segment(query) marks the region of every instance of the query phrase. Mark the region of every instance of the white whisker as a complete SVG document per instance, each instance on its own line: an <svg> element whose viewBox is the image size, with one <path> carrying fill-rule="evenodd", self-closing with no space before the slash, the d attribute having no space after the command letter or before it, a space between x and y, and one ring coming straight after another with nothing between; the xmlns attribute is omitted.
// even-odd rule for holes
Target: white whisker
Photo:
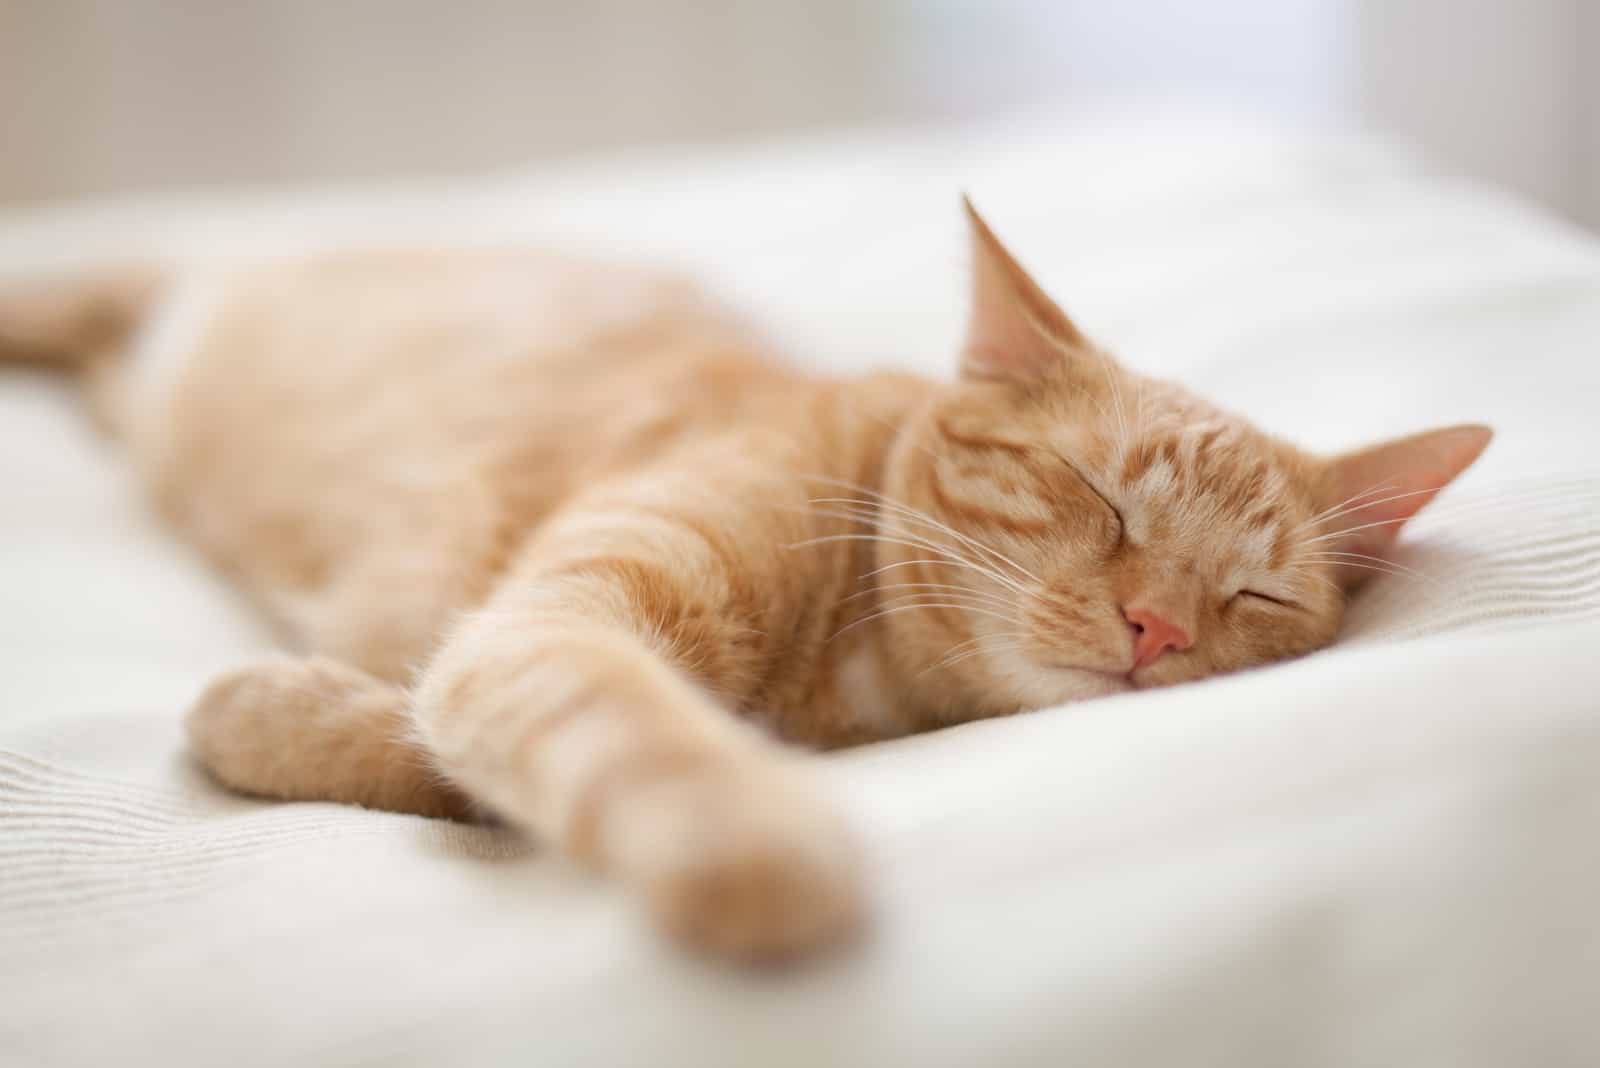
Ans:
<svg viewBox="0 0 1600 1068"><path fill-rule="evenodd" d="M945 592L924 592L899 594L884 600L879 606L884 607L894 605L915 603L919 601L938 600L957 601L977 607L987 608L1010 615L1012 606L1008 604L997 604L973 597Z"/></svg>
<svg viewBox="0 0 1600 1068"><path fill-rule="evenodd" d="M1422 494L1436 493L1444 487L1436 486L1393 495L1351 505L1331 514L1322 516L1295 529L1298 531L1312 525L1331 522L1344 516L1368 508Z"/></svg>
<svg viewBox="0 0 1600 1068"><path fill-rule="evenodd" d="M1366 554L1333 550L1316 550L1306 555L1310 558L1315 559L1342 558L1347 559L1357 559L1381 563L1396 567L1404 568L1407 566L1383 557Z"/></svg>
<svg viewBox="0 0 1600 1068"><path fill-rule="evenodd" d="M1395 482L1392 478L1367 488L1325 509L1298 526L1296 530L1314 525L1328 517L1330 513L1336 512L1348 505L1375 492L1380 492L1389 487Z"/></svg>
<svg viewBox="0 0 1600 1068"><path fill-rule="evenodd" d="M1383 570L1389 573L1404 575L1426 581L1438 581L1419 570L1391 560L1365 554L1328 551L1324 550L1313 554L1308 554L1308 559L1317 560L1322 562L1376 570Z"/></svg>
<svg viewBox="0 0 1600 1068"><path fill-rule="evenodd" d="M922 558L891 563L865 572L857 577L860 582L898 568L912 566L935 566L956 567L987 575L987 573L963 561L956 561L948 559L932 559ZM1034 601L1040 600L1037 594L1024 589L1016 591L1021 596Z"/></svg>
<svg viewBox="0 0 1600 1068"><path fill-rule="evenodd" d="M1000 562L1010 566L1019 574L1035 582L1042 581L1034 573L1006 555L968 535L958 531L921 510L912 507L870 488L842 480L827 478L816 479L867 495L880 506L889 508L906 517L918 521L954 538L970 548L988 554ZM813 503L845 503L855 505L869 504L852 498L822 498Z"/></svg>
<svg viewBox="0 0 1600 1068"><path fill-rule="evenodd" d="M1410 579L1425 580L1427 577L1413 572L1403 571L1370 563L1347 561L1338 561L1353 568Z"/></svg>
<svg viewBox="0 0 1600 1068"><path fill-rule="evenodd" d="M861 572L856 578L861 582L872 579L887 571L893 571L897 568L911 568L919 564L925 568L959 568L965 571L975 571L982 576L989 576L989 572L977 568L963 560L900 560L890 564L883 564L882 568L875 568L870 571ZM1005 587L1011 589L1017 595L1032 601L1040 601L1040 596L1026 588Z"/></svg>
<svg viewBox="0 0 1600 1068"><path fill-rule="evenodd" d="M915 543L916 547L925 548L951 559L958 559L970 565L975 569L1019 593L1025 593L1025 588L984 559L975 559L969 554L960 552L958 547L936 542L929 536L899 528L884 534L886 538L899 537L903 544ZM874 522L882 517L877 513L868 514L861 512L834 512L817 509L817 514L863 522L882 530L882 524Z"/></svg>
<svg viewBox="0 0 1600 1068"><path fill-rule="evenodd" d="M1363 530L1406 522L1407 517L1397 518L1372 522L1317 536L1306 540L1303 544L1310 545L1332 539L1344 538Z"/></svg>
<svg viewBox="0 0 1600 1068"><path fill-rule="evenodd" d="M947 592L982 599L1009 608L1013 606L1013 601L999 594L976 590L971 587L944 583L904 582L877 585L842 598L844 603L892 590L902 590L915 589Z"/></svg>
<svg viewBox="0 0 1600 1068"><path fill-rule="evenodd" d="M938 608L953 609L992 617L1014 625L1018 622L1015 617L967 605L942 602L932 602L897 606L877 611L854 621L837 630L828 640L830 642L848 631L872 621L904 612L920 609Z"/></svg>
<svg viewBox="0 0 1600 1068"><path fill-rule="evenodd" d="M941 659L925 667L918 675L918 679L932 671L952 667L956 664L987 651L984 643L993 639L992 648L1003 651L1020 649L1024 640L1030 636L1024 632L1001 632L993 635L980 636L957 643L950 648Z"/></svg>
<svg viewBox="0 0 1600 1068"><path fill-rule="evenodd" d="M875 533L847 534L823 536L789 544L786 548L793 549L846 541L873 541L918 549L924 549L944 556L947 563L964 567L989 578L1011 589L1021 595L1028 595L1028 591L1014 580L992 568L985 567L968 558L954 553L949 548L915 536L899 537L879 532Z"/></svg>
<svg viewBox="0 0 1600 1068"><path fill-rule="evenodd" d="M988 647L980 645L949 658L933 666L943 670L948 670L964 662L989 652L1014 652L1022 649L1021 640L1013 640L1008 642L1000 642ZM924 673L931 669L924 669Z"/></svg>
<svg viewBox="0 0 1600 1068"><path fill-rule="evenodd" d="M947 559L913 559L884 565L863 573L857 577L859 582L876 576L893 569L917 565L931 566L968 566L964 564L954 565Z"/></svg>

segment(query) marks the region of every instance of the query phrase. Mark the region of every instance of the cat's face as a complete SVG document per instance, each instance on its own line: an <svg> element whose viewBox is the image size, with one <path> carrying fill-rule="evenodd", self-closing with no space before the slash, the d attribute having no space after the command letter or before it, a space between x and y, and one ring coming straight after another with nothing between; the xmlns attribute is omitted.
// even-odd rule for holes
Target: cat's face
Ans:
<svg viewBox="0 0 1600 1068"><path fill-rule="evenodd" d="M1478 455L1490 437L1484 427L1451 427L1327 460L1307 454L1169 384L1129 373L1083 337L973 214L975 294L961 380L915 420L893 456L887 485L895 499L921 515L887 511L881 523L886 604L944 604L943 609L897 613L895 630L936 681L995 709L1037 707L1072 699L1179 682L1300 655L1331 642L1339 626L1347 590L1374 567L1401 523Z"/></svg>

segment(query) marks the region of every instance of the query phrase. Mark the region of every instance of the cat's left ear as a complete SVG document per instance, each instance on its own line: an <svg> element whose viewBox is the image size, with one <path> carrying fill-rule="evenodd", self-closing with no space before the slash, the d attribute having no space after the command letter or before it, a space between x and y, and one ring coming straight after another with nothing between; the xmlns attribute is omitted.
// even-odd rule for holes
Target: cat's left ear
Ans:
<svg viewBox="0 0 1600 1068"><path fill-rule="evenodd" d="M1341 585L1349 590L1373 572L1360 557L1380 557L1393 543L1403 525L1479 456L1493 436L1490 428L1479 425L1462 425L1425 432L1363 448L1327 462L1320 507L1330 511L1330 518L1322 523L1319 533L1334 535L1320 545L1331 552L1347 554L1347 563L1336 568Z"/></svg>
<svg viewBox="0 0 1600 1068"><path fill-rule="evenodd" d="M967 332L961 360L963 378L1028 383L1078 355L1092 352L1092 346L1071 321L1020 266L980 216L967 197L962 196L971 234L972 292Z"/></svg>

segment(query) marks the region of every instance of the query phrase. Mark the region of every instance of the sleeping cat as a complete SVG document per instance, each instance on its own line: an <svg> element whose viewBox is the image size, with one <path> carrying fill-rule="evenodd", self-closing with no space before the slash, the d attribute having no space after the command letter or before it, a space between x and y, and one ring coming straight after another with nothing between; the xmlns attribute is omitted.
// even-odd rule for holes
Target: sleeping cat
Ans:
<svg viewBox="0 0 1600 1068"><path fill-rule="evenodd" d="M18 290L0 299L0 351L81 369L95 413L126 441L159 509L275 621L298 654L246 666L212 682L187 715L193 753L225 785L263 797L337 801L433 816L498 815L628 884L670 933L705 951L762 958L812 950L848 935L864 918L864 872L847 827L820 791L802 747L827 748L1232 671L1310 652L1334 638L1348 589L1373 568L1400 525L1480 454L1491 432L1475 425L1436 430L1328 459L1305 454L1172 385L1125 370L1078 331L969 207L973 303L955 382L889 374L828 380L777 363L745 328L683 281L511 251L350 255L181 278L134 271Z"/></svg>

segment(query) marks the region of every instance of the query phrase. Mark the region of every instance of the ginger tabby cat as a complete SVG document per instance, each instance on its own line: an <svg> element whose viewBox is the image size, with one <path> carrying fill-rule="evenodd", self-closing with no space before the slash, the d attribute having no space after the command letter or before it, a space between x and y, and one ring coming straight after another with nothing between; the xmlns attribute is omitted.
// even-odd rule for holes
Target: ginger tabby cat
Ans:
<svg viewBox="0 0 1600 1068"><path fill-rule="evenodd" d="M299 654L244 667L212 682L188 714L194 754L225 785L266 798L337 801L434 816L498 815L628 884L669 932L701 949L748 958L790 955L837 941L860 925L867 901L862 861L799 748L839 746L1259 665L1314 650L1335 637L1347 590L1378 560L1400 524L1475 459L1491 435L1481 426L1446 428L1324 460L1269 437L1177 387L1127 371L1087 340L1016 263L972 209L973 303L957 381L888 374L829 380L786 367L687 283L637 272L509 251L347 256L182 277L132 272L19 288L0 299L0 352L82 370L96 414L127 443L160 511L265 610Z"/></svg>

